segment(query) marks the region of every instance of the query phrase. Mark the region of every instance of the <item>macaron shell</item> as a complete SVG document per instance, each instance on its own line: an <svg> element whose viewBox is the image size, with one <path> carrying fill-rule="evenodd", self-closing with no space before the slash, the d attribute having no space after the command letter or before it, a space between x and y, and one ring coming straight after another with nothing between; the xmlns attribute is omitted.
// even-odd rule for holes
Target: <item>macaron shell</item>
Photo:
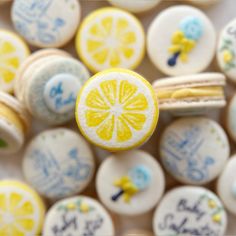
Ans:
<svg viewBox="0 0 236 236"><path fill-rule="evenodd" d="M145 50L145 36L143 28L138 19L129 13L120 9L111 7L106 7L97 10L91 13L83 20L76 37L76 47L78 55L90 70L96 73L103 70L116 67L117 68L135 69L141 62L144 56Z"/></svg>
<svg viewBox="0 0 236 236"><path fill-rule="evenodd" d="M31 235L37 235L41 233L45 212L45 206L43 202L39 196L35 191L25 184L18 181L6 180L0 182L0 193L1 205L1 214L3 220L4 218L4 213L10 214L10 215L14 220L10 226L8 222L4 227L0 229L0 235L9 235L9 232L11 232L10 235L20 235L24 236ZM20 213L20 217L17 215L17 212ZM7 205L7 200L10 205ZM4 220L2 221L3 225L4 225ZM23 219L19 218L24 217Z"/></svg>
<svg viewBox="0 0 236 236"><path fill-rule="evenodd" d="M29 56L30 52L29 48L26 44L19 36L12 32L4 30L0 30L0 47L1 53L0 60L1 64L0 71L0 91L8 92L12 92L14 87L16 73L18 69L24 60Z"/></svg>
<svg viewBox="0 0 236 236"><path fill-rule="evenodd" d="M176 188L170 191L165 195L155 211L153 221L153 227L155 235L194 235L192 234L201 235L217 235L221 236L225 235L227 224L227 215L220 200L218 198L214 193L207 189L199 187L194 187L187 186L183 187Z"/></svg>
<svg viewBox="0 0 236 236"><path fill-rule="evenodd" d="M70 198L57 202L55 205L53 205L47 214L44 225L43 236L58 236L57 232L61 232L61 236L71 235L69 236L87 235L100 236L104 235L109 236L115 236L114 228L113 223L111 218L107 212L100 203L93 199L88 197L82 196ZM70 219L73 218L73 223L74 227L65 227L65 222L63 219L66 217ZM79 227L76 226L79 225Z"/></svg>
<svg viewBox="0 0 236 236"><path fill-rule="evenodd" d="M235 36L236 28L236 19L234 19L225 26L221 33L219 37L219 40L217 48L217 58L218 64L222 71L232 82L236 83L236 40Z"/></svg>
<svg viewBox="0 0 236 236"><path fill-rule="evenodd" d="M224 171L221 174L217 182L217 192L219 196L222 200L224 204L228 211L235 215L236 215L236 176L235 172L236 164L236 156L232 156L225 167Z"/></svg>
<svg viewBox="0 0 236 236"><path fill-rule="evenodd" d="M225 165L229 157L230 149L227 137L223 129L214 121L207 118L195 117L191 118L186 118L178 119L166 128L161 138L160 147L160 151L162 162L167 171L180 182L188 184L194 184L199 185L207 183L219 176Z"/></svg>
<svg viewBox="0 0 236 236"><path fill-rule="evenodd" d="M108 157L101 165L98 171L96 178L96 188L99 198L106 207L117 214L126 215L130 216L139 215L147 212L154 208L162 196L164 192L165 187L165 183L164 174L161 167L157 161L150 155L142 151L131 151L125 152ZM112 199L121 189L115 185L116 181L120 181L123 177L127 177L129 172L137 166L141 166L147 168L150 172L150 181L146 189L140 190L135 194L127 201L125 200L124 195L114 201Z"/></svg>
<svg viewBox="0 0 236 236"><path fill-rule="evenodd" d="M56 0L47 0L39 3L35 0L31 1L25 0L15 0L12 7L11 17L14 25L17 31L32 45L44 48L56 47L60 47L64 45L71 40L75 33L78 27L80 19L80 6L79 1L75 0L64 0L60 1Z"/></svg>
<svg viewBox="0 0 236 236"><path fill-rule="evenodd" d="M143 77L136 73L125 69L109 69L95 75L87 81L81 90L77 98L76 107L76 120L79 128L84 137L94 144L106 150L115 151L128 150L141 145L149 139L153 133L157 125L159 116L159 111L156 97L152 86ZM103 119L110 123L109 128L102 129L103 126L99 126L101 123L95 113L91 113L90 110L96 108L100 114L101 110L98 109L100 105L97 99L100 95L96 92L98 88L102 86L101 82L114 84L120 88L119 94L116 95L116 90L113 90L113 84L108 90L104 90L104 96L108 96L108 101L110 104L106 105L102 100L102 107L105 104L106 115L112 115L114 113L117 117L121 110L119 105L117 108L113 103L113 99L117 100L117 104L121 103L121 105L129 104L127 110L133 118L137 115L132 115L132 111L134 111L138 114L137 121L135 117L133 125L132 132L128 125L121 126L120 134L123 133L119 139L117 130L117 137L111 133L115 133L113 123L115 123L115 118L110 122L110 116L109 119ZM123 85L127 87L122 93ZM91 124L90 120L96 123ZM110 96L107 91L112 94L114 94ZM103 136L102 131L106 132ZM120 96L120 100L118 101L118 96ZM136 98L139 103L136 104ZM133 100L135 104L131 104ZM89 116L85 114L93 114ZM91 118L94 114L95 118ZM139 121L142 123L140 127ZM126 133L129 135L127 139ZM122 109L122 114L125 109ZM124 142L123 137L126 137ZM129 93L127 95L125 91Z"/></svg>
<svg viewBox="0 0 236 236"><path fill-rule="evenodd" d="M203 12L196 8L189 6L181 5L183 6L173 6L160 13L151 24L148 30L147 37L147 48L148 54L151 60L156 67L165 74L173 76L197 73L204 71L209 65L214 57L216 40L216 34L213 26L209 19ZM188 34L195 39L190 40L193 45L192 50L185 53L185 51L178 51L176 52L172 50L176 46L175 49L181 45L182 41L181 37L187 37ZM178 43L174 44L172 42L174 37L178 38ZM169 60L173 61L175 59L175 64L169 65ZM195 25L192 26L194 30L190 32L191 24Z"/></svg>
<svg viewBox="0 0 236 236"><path fill-rule="evenodd" d="M95 165L92 152L90 148L83 138L75 132L68 129L60 128L46 131L41 133L32 140L26 150L23 161L23 171L26 178L31 185L35 187L35 189L43 195L51 199L58 199L76 194L84 190L91 181L94 171Z"/></svg>

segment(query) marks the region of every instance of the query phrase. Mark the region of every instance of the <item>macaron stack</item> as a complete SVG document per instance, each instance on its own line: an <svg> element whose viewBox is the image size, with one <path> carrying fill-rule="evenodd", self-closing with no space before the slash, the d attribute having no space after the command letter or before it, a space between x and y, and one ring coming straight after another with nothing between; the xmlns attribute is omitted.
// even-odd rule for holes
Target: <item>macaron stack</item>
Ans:
<svg viewBox="0 0 236 236"><path fill-rule="evenodd" d="M234 222L236 215L236 158L232 152L236 144L236 94L228 101L229 89L233 92L236 79L236 21L225 22L225 26L218 36L213 22L206 12L197 7L213 6L220 0L184 0L175 4L161 0L109 0L102 2L93 2L73 0L0 0L0 98L0 236L171 236L215 236L236 235L236 229L229 225L229 216ZM10 165L24 176L21 180L7 172ZM8 21L1 15L8 15ZM214 58L218 66L213 66ZM220 122L221 116L225 122Z"/></svg>

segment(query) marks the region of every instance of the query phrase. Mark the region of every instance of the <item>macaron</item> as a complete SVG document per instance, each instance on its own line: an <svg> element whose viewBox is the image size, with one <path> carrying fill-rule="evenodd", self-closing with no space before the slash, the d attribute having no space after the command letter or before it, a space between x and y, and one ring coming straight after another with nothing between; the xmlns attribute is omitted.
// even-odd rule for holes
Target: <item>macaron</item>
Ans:
<svg viewBox="0 0 236 236"><path fill-rule="evenodd" d="M67 197L83 191L91 181L94 172L95 166L93 155L91 149L83 138L78 134L71 130L63 128L54 129L45 131L39 134L34 138L26 149L23 161L23 172L27 181L42 195L52 200Z"/></svg>
<svg viewBox="0 0 236 236"><path fill-rule="evenodd" d="M232 82L236 83L236 19L230 21L223 29L219 37L219 39L217 49L217 58L218 64L221 70Z"/></svg>
<svg viewBox="0 0 236 236"><path fill-rule="evenodd" d="M190 117L188 118L182 118L175 121L167 127L161 137L160 146L160 153L162 162L169 174L182 183L199 185L210 182L220 175L226 164L230 154L230 149L227 137L222 127L217 123L211 119L200 117Z"/></svg>
<svg viewBox="0 0 236 236"><path fill-rule="evenodd" d="M90 76L90 75L86 67L79 61L73 58L65 52L54 49L44 49L33 54L23 63L18 72L15 87L15 93L17 97L26 107L33 116L41 121L50 125L58 125L66 123L74 118L74 110L77 94L84 83Z"/></svg>
<svg viewBox="0 0 236 236"><path fill-rule="evenodd" d="M117 8L109 7L105 7L96 10L90 13L82 22L76 37L76 47L78 54L82 61L86 64L88 68L94 72L98 72L107 69L116 67L130 69L135 69L141 62L145 53L145 37L144 30L140 22L136 17L125 11Z"/></svg>
<svg viewBox="0 0 236 236"><path fill-rule="evenodd" d="M60 201L56 203L51 207L46 216L45 221L43 232L42 236L66 236L71 235L69 236L87 235L100 236L104 235L109 236L113 236L115 235L113 223L111 217L101 204L97 201L89 197L83 196L78 196L76 197L68 198Z"/></svg>
<svg viewBox="0 0 236 236"><path fill-rule="evenodd" d="M163 170L157 161L149 154L143 151L135 150L114 154L105 159L99 168L96 178L96 189L100 200L107 208L117 214L131 216L139 215L147 212L153 209L157 204L163 195L165 187L165 180Z"/></svg>
<svg viewBox="0 0 236 236"><path fill-rule="evenodd" d="M189 186L184 186L173 189L166 194L158 206L155 212L153 220L153 227L155 235L179 235L183 236L196 235L211 235L224 236L226 232L227 222L227 215L221 202L217 196L212 192L206 188Z"/></svg>
<svg viewBox="0 0 236 236"><path fill-rule="evenodd" d="M160 110L164 110L169 111L177 115L189 115L202 114L211 109L223 108L226 104L225 96L224 92L224 88L226 84L226 80L224 75L220 73L199 73L201 74L188 75L161 79L154 82L153 86L158 98Z"/></svg>
<svg viewBox="0 0 236 236"><path fill-rule="evenodd" d="M236 215L236 175L235 171L236 165L236 157L234 154L234 156L230 158L228 162L223 171L218 179L217 184L217 192L222 201L223 201L224 205L227 209L230 212L234 215Z"/></svg>
<svg viewBox="0 0 236 236"><path fill-rule="evenodd" d="M153 21L148 29L147 38L147 50L150 59L159 70L165 74L172 76L187 75L202 72L209 66L215 54L216 38L215 30L212 23L204 13L198 9L190 6L181 5L179 6L175 6L168 8L160 13Z"/></svg>
<svg viewBox="0 0 236 236"><path fill-rule="evenodd" d="M62 47L72 39L75 34L79 24L81 14L79 1L75 0L64 0L60 1L56 0L47 0L43 1L31 0L33 1L25 0L17 0L13 2L11 14L11 18L14 25L19 34L23 37L32 45L42 48L58 47Z"/></svg>
<svg viewBox="0 0 236 236"><path fill-rule="evenodd" d="M162 0L154 0L150 1L142 0L135 1L137 0L128 0L130 1L122 0L108 0L110 4L111 4L116 7L122 8L123 9L134 13L138 13L145 12L152 9L159 4Z"/></svg>
<svg viewBox="0 0 236 236"><path fill-rule="evenodd" d="M15 79L16 73L18 69L24 60L29 56L30 52L29 48L28 47L24 41L16 34L10 31L0 29L0 83L0 91L9 92L10 94L13 90Z"/></svg>
<svg viewBox="0 0 236 236"><path fill-rule="evenodd" d="M30 187L22 182L10 180L4 180L0 182L0 217L1 221L0 234L2 236L19 236L40 235L42 229L45 212L45 206L42 200L38 194Z"/></svg>
<svg viewBox="0 0 236 236"><path fill-rule="evenodd" d="M0 155L12 154L18 152L22 147L25 141L25 138L30 128L31 120L30 116L25 109L15 98L8 94L0 91Z"/></svg>
<svg viewBox="0 0 236 236"><path fill-rule="evenodd" d="M155 235L151 232L146 230L135 229L133 230L126 231L123 235L122 233L122 236L153 236Z"/></svg>
<svg viewBox="0 0 236 236"><path fill-rule="evenodd" d="M96 74L85 83L78 96L76 106L76 118L78 126L83 135L93 144L109 151L118 151L131 149L141 145L149 139L156 127L158 120L159 111L156 97L153 89L149 82L137 73L129 70L115 68L117 69L109 69Z"/></svg>
<svg viewBox="0 0 236 236"><path fill-rule="evenodd" d="M236 94L234 94L234 95L229 102L226 111L226 117L225 115L226 120L225 122L228 133L231 138L235 143L236 141Z"/></svg>

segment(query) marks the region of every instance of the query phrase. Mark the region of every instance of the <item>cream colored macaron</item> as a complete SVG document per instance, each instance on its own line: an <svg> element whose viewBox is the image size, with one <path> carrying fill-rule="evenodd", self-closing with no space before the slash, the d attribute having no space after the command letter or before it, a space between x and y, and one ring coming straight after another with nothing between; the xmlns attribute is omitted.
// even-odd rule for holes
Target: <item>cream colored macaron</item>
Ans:
<svg viewBox="0 0 236 236"><path fill-rule="evenodd" d="M15 153L19 151L22 147L25 141L25 138L30 128L31 122L31 118L26 110L15 98L8 94L0 92L0 155Z"/></svg>
<svg viewBox="0 0 236 236"><path fill-rule="evenodd" d="M4 180L0 182L0 217L1 221L0 234L2 236L19 236L40 235L42 228L46 209L44 203L38 194L30 187L22 182L10 180Z"/></svg>
<svg viewBox="0 0 236 236"><path fill-rule="evenodd" d="M95 75L87 81L81 90L78 96L76 106L76 118L78 126L83 135L92 143L106 150L115 151L127 150L141 145L149 139L155 130L158 121L159 111L156 97L152 87L147 80L138 74L132 71L124 69L108 69Z"/></svg>
<svg viewBox="0 0 236 236"><path fill-rule="evenodd" d="M78 54L81 59L93 72L97 72L114 67L130 69L135 69L141 62L144 56L145 48L145 37L143 28L138 19L126 11L117 8L109 7L98 9L90 13L83 21L79 29L76 40L76 47Z"/></svg>

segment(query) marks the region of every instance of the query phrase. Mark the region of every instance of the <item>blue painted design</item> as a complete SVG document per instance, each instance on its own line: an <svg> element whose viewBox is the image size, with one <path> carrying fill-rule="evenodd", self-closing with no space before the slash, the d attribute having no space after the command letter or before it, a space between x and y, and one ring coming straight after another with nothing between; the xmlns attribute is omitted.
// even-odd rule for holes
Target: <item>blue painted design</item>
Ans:
<svg viewBox="0 0 236 236"><path fill-rule="evenodd" d="M196 41L200 39L203 34L203 28L204 28L201 20L197 17L192 16L188 16L181 21L180 26L181 31L183 32L186 38Z"/></svg>
<svg viewBox="0 0 236 236"><path fill-rule="evenodd" d="M51 44L57 42L60 37L60 33L61 29L66 25L66 20L59 17L52 18L50 11L51 6L55 0L15 0L13 7L13 21L15 26L19 33L26 37L30 41L38 41L44 44Z"/></svg>

